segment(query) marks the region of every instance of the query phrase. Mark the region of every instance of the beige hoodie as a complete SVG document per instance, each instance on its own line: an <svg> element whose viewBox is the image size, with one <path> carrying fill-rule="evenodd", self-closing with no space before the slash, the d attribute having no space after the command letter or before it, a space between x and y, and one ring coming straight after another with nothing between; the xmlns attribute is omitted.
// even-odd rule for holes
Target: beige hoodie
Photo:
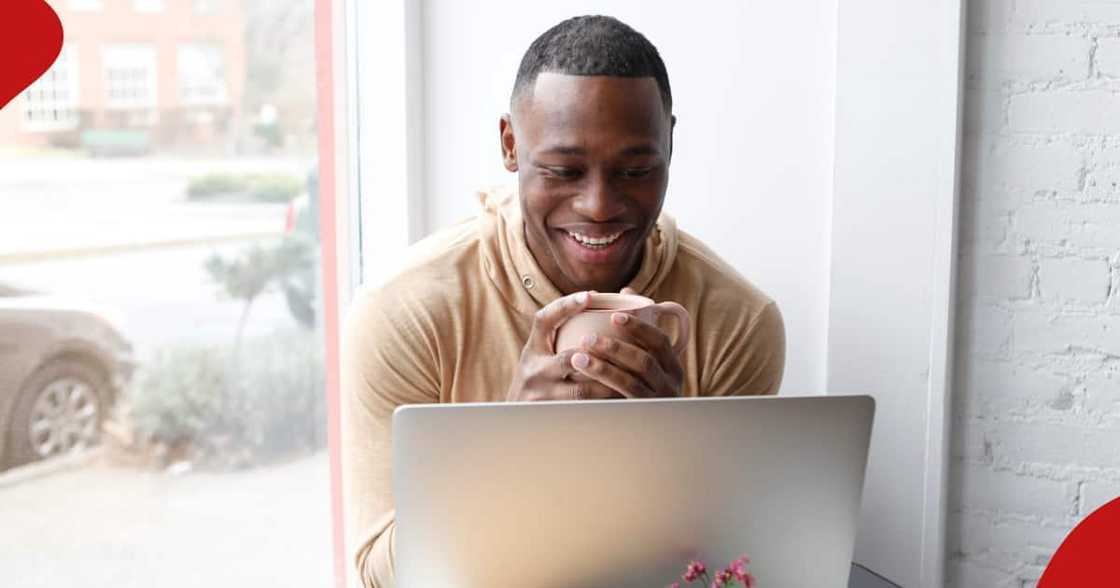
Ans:
<svg viewBox="0 0 1120 588"><path fill-rule="evenodd" d="M395 585L393 569L394 504L391 488L391 416L401 404L503 401L537 310L563 294L546 278L527 247L517 196L511 189L496 189L479 195L483 210L478 216L442 231L412 246L405 269L381 287L360 290L347 318L343 336L341 366L343 480L348 544L364 586L388 588ZM684 371L682 396L776 394L783 374L786 337L777 305L693 237L677 229L674 221L664 213L646 241L641 268L628 286L657 301L675 300L686 308L692 317L692 330L681 360Z"/></svg>

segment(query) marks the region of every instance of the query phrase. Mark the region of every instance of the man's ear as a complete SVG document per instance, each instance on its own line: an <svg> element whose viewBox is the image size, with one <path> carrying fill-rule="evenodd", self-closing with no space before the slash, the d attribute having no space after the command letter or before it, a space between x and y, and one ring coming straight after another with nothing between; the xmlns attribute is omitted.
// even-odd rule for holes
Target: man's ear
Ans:
<svg viewBox="0 0 1120 588"><path fill-rule="evenodd" d="M501 116L499 126L501 147L504 167L510 172L514 172L518 171L516 147L511 115L508 113Z"/></svg>
<svg viewBox="0 0 1120 588"><path fill-rule="evenodd" d="M675 115L670 115L670 126L669 149L669 160L671 161L673 149L673 134L677 120Z"/></svg>

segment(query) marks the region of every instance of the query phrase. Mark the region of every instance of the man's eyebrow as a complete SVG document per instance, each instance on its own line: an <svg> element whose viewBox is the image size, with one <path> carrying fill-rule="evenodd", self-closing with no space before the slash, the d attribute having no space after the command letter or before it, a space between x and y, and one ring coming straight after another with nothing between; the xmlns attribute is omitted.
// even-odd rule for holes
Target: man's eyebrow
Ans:
<svg viewBox="0 0 1120 588"><path fill-rule="evenodd" d="M619 152L619 156L627 157L628 156L661 155L661 151L657 146L645 144L628 147ZM573 155L578 156L587 154L583 148L575 146L557 145L542 150L541 154Z"/></svg>
<svg viewBox="0 0 1120 588"><path fill-rule="evenodd" d="M570 155L583 155L587 152L583 149L575 146L555 145L542 150L541 153L547 154Z"/></svg>
<svg viewBox="0 0 1120 588"><path fill-rule="evenodd" d="M623 156L648 155L661 155L661 150L653 145L637 145L625 149L619 154Z"/></svg>

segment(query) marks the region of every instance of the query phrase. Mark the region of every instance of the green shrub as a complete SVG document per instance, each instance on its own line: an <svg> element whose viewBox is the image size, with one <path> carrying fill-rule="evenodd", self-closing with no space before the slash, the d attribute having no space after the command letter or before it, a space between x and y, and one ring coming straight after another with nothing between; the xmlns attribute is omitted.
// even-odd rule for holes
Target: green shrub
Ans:
<svg viewBox="0 0 1120 588"><path fill-rule="evenodd" d="M288 202L300 194L304 187L302 182L297 178L289 175L274 174L257 176L251 180L249 190L251 197L255 200L266 202Z"/></svg>
<svg viewBox="0 0 1120 588"><path fill-rule="evenodd" d="M188 199L199 200L228 195L244 195L252 200L264 202L277 202L286 203L300 194L305 187L299 178L285 174L240 174L213 173L189 179L187 189Z"/></svg>
<svg viewBox="0 0 1120 588"><path fill-rule="evenodd" d="M271 147L281 147L283 144L283 134L280 125L274 124L269 124L259 123L253 126L253 133L262 139Z"/></svg>
<svg viewBox="0 0 1120 588"><path fill-rule="evenodd" d="M148 444L189 447L192 460L214 467L244 467L284 457L308 453L324 447L326 438L326 410L322 353L317 336L302 332L245 341L238 358L227 348L182 346L165 350L144 363L123 397L123 414L138 437Z"/></svg>
<svg viewBox="0 0 1120 588"><path fill-rule="evenodd" d="M246 191L249 187L249 176L217 173L192 178L188 181L187 194L190 199L199 199L228 194L232 194Z"/></svg>

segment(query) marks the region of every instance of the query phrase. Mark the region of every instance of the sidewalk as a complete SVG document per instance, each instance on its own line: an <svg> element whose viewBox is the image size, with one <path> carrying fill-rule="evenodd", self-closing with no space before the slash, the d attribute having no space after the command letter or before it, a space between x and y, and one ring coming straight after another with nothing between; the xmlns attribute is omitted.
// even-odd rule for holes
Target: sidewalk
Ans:
<svg viewBox="0 0 1120 588"><path fill-rule="evenodd" d="M107 160L0 160L0 200L3 212L0 216L0 265L64 257L126 251L155 247L214 243L279 235L284 227L285 204L235 202L193 202L186 200L186 187L190 178L208 173L286 173L300 178L307 171L304 163L291 160L179 160L139 159Z"/></svg>
<svg viewBox="0 0 1120 588"><path fill-rule="evenodd" d="M200 245L281 236L284 226L285 204L173 204L160 208L113 206L106 210L84 210L76 215L74 210L65 214L68 218L48 220L41 209L21 210L5 207L5 215L11 214L13 218L38 218L34 221L21 223L0 220L0 265L133 251L161 247Z"/></svg>
<svg viewBox="0 0 1120 588"><path fill-rule="evenodd" d="M333 585L329 477L325 453L281 465L231 473L188 473L180 476L94 464L0 488L0 520L5 528L0 535L0 585L12 588L48 586L111 586L115 588L182 588L327 587Z"/></svg>

